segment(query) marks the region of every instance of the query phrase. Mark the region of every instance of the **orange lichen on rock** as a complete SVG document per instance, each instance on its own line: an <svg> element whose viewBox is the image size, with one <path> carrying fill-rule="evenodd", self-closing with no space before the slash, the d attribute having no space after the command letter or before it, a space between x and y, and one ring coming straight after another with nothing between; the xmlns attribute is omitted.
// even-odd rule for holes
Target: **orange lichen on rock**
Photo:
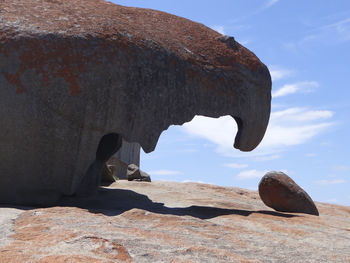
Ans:
<svg viewBox="0 0 350 263"><path fill-rule="evenodd" d="M59 263L68 262L72 263L91 262L103 263L122 262L288 262L349 262L350 221L348 216L350 208L328 204L316 203L320 209L320 217L303 214L292 214L275 212L264 205L258 197L257 192L247 190L194 183L154 182L147 184L136 182L120 181L101 191L94 198L77 200L69 199L62 203L60 207L36 208L25 210L14 218L13 234L7 237L8 243L0 248L0 263L38 262L43 263ZM7 212L2 209L0 219Z"/></svg>
<svg viewBox="0 0 350 263"><path fill-rule="evenodd" d="M40 263L113 263L113 261L107 261L96 258L95 257L71 255L69 256L64 255L60 255L58 256L47 256L42 258L37 262Z"/></svg>
<svg viewBox="0 0 350 263"><path fill-rule="evenodd" d="M17 219L14 227L15 233L12 237L15 240L8 246L0 249L0 263L30 262L54 263L69 262L76 263L85 262L99 262L103 263L108 262L131 262L130 256L125 248L121 245L113 241L98 237L80 230L62 228L62 224L70 224L74 223L69 216L65 221L56 221L55 217L67 213L74 213L78 211L65 208L54 208L52 209L39 209L33 212L29 211L21 214ZM55 247L70 245L75 248L70 250L68 253Z"/></svg>
<svg viewBox="0 0 350 263"><path fill-rule="evenodd" d="M22 83L20 79L21 73L20 71L19 71L14 74L12 74L5 72L3 73L7 81L11 84L17 87L16 93L19 94L20 94L26 91L26 90Z"/></svg>
<svg viewBox="0 0 350 263"><path fill-rule="evenodd" d="M80 93L82 88L79 82L78 75L84 71L84 64L95 61L99 52L85 56L77 52L77 47L73 42L78 39L88 42L87 39L91 38L103 40L96 48L101 50L105 48L106 43L110 42L118 48L124 48L131 43L141 49L147 47L164 48L195 65L203 66L208 65L218 69L233 68L238 64L243 65L252 70L261 67L261 62L254 54L236 42L233 49L229 44L219 40L222 36L218 33L201 24L170 14L153 10L120 6L100 0L48 1L31 1L10 0L12 1L2 1L0 13L3 21L8 21L4 29L0 27L0 41L6 39L24 39L24 42L17 44L26 47L25 51L21 51L20 58L21 64L16 74L16 82L13 77L11 83L18 87L18 94L25 91L19 80L20 76L30 69L41 75L43 82L47 85L50 79L61 77L69 84L71 95L76 95ZM8 54L9 50L0 47L0 53ZM56 47L54 41L58 41Z"/></svg>
<svg viewBox="0 0 350 263"><path fill-rule="evenodd" d="M44 87L47 87L53 79L60 78L64 79L69 84L70 93L72 96L77 95L82 91L79 82L79 75L85 71L84 66L85 60L81 53L71 52L74 48L74 44L69 42L54 46L50 42L49 40L40 40L33 38L29 38L27 39L22 39L14 41L11 45L7 45L3 49L4 54L8 54L10 49L20 50L19 58L20 63L16 73L12 74L5 72L3 73L9 83L17 87L16 93L20 94L26 91L26 90L20 78L23 74L29 71L33 72L38 76L40 76Z"/></svg>

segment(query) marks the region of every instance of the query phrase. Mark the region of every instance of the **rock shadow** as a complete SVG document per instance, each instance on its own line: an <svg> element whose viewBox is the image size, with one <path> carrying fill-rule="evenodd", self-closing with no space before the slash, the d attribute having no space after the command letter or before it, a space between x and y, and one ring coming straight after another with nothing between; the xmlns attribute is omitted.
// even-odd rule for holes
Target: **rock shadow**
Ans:
<svg viewBox="0 0 350 263"><path fill-rule="evenodd" d="M236 209L232 209L204 206L197 206L195 205L187 207L167 207L162 203L154 202L145 195L130 190L118 189L109 189L103 188L99 190L97 196L85 198L79 197L65 197L59 202L58 206L66 206L77 207L88 210L92 213L101 213L108 216L116 216L135 208L145 210L154 213L181 216L190 216L201 219L209 219L225 215L233 215L248 216L254 213L264 214L286 218L299 217L299 215L288 214L271 211L256 211Z"/></svg>

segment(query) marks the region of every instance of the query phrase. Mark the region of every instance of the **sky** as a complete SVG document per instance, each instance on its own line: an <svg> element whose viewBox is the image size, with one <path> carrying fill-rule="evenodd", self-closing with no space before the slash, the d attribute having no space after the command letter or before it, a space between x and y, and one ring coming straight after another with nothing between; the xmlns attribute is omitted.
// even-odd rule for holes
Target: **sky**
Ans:
<svg viewBox="0 0 350 263"><path fill-rule="evenodd" d="M317 0L190 0L165 1L161 0L147 0L121 1L111 1L122 5L149 8L168 12L203 24L225 35L234 36L236 40L256 54L269 69L272 77L272 107L269 126L262 142L256 149L248 153L241 152L232 146L237 129L235 121L227 115L217 119L197 116L190 122L180 126L172 126L162 133L155 151L147 154L141 151L141 169L150 174L153 180L159 180L185 182L190 181L257 190L260 179L267 171L283 171L288 175L310 195L313 200L350 206L350 117L350 1L346 0L321 1Z"/></svg>

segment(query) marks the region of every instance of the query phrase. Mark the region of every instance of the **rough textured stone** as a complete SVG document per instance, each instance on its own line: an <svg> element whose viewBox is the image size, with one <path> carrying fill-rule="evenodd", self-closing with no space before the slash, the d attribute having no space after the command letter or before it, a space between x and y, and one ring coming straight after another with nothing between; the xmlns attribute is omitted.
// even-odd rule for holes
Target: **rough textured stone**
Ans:
<svg viewBox="0 0 350 263"><path fill-rule="evenodd" d="M12 239L9 237L14 234L13 223L13 218L18 217L16 216L22 212L20 209L10 208L4 208L0 207L0 247L6 246L12 242ZM0 258L0 262L2 263L1 259L1 255Z"/></svg>
<svg viewBox="0 0 350 263"><path fill-rule="evenodd" d="M115 154L112 156L119 159L125 163L130 164L135 164L138 166L140 166L140 145L137 143L130 143L124 140L123 139L123 143L121 149Z"/></svg>
<svg viewBox="0 0 350 263"><path fill-rule="evenodd" d="M229 188L193 183L154 182L150 183L132 182L124 180L100 190L95 198L65 200L60 206L45 208L34 208L18 209L16 214L12 213L13 208L1 208L0 213L0 223L3 217L12 224L12 232L2 238L9 241L5 243L0 243L0 263L42 262L59 263L65 262L78 263L146 262L198 262L233 263L252 262L256 263L281 262L285 263L306 262L326 262L339 263L350 262L350 207L321 203L317 203L320 213L319 217L306 214L292 214L276 212L264 205L257 192L236 188ZM12 221L6 214L7 209L12 215ZM0 233L7 233L1 229L6 226L0 225Z"/></svg>
<svg viewBox="0 0 350 263"><path fill-rule="evenodd" d="M139 181L144 181L151 182L151 179L149 175L141 170L140 169L137 165L133 164L129 164L131 165L128 165L127 173L127 177L128 181L138 180Z"/></svg>
<svg viewBox="0 0 350 263"><path fill-rule="evenodd" d="M112 156L107 162L108 165L115 168L115 173L114 175L119 179L126 180L127 178L127 171L128 163L125 162L118 158L114 156Z"/></svg>
<svg viewBox="0 0 350 263"><path fill-rule="evenodd" d="M243 151L249 151L255 148L263 138L270 116L271 80L267 67L250 51L229 37L223 38L220 34L201 24L156 10L124 7L100 0L0 0L0 119L2 127L0 131L0 202L23 203L51 203L63 195L88 194L96 191L103 163L96 163L96 151L104 134L119 133L126 141L139 143L146 153L154 149L161 132L173 124L177 125L189 121L196 115L215 117L230 115L238 122L238 131L234 146Z"/></svg>
<svg viewBox="0 0 350 263"><path fill-rule="evenodd" d="M101 183L111 183L116 181L116 178L114 178L115 172L115 166L113 166L105 164L102 169L101 176Z"/></svg>
<svg viewBox="0 0 350 263"><path fill-rule="evenodd" d="M305 213L315 215L320 215L313 201L307 193L299 186L288 176L282 172L277 172L273 171L266 174L261 180L259 184L259 194L263 202L268 206L276 210L276 211L289 212Z"/></svg>
<svg viewBox="0 0 350 263"><path fill-rule="evenodd" d="M107 162L107 165L113 166L114 171L113 175L120 179L127 179L127 166L130 164L135 164L140 167L140 145L137 143L130 143L124 140L121 149L119 149L117 153L112 156Z"/></svg>

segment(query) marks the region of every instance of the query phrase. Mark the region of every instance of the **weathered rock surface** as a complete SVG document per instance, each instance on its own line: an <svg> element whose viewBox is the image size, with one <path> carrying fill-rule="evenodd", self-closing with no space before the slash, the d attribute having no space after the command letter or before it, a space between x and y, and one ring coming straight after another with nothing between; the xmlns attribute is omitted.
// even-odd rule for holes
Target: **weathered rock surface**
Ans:
<svg viewBox="0 0 350 263"><path fill-rule="evenodd" d="M113 166L105 164L102 169L101 176L101 183L111 183L117 181L117 178L113 176L115 176L115 166Z"/></svg>
<svg viewBox="0 0 350 263"><path fill-rule="evenodd" d="M5 218L7 225L0 224L0 233L5 233L0 244L0 262L5 263L41 262L45 263L78 262L108 263L117 262L243 262L326 262L339 263L350 262L350 208L331 204L317 203L320 213L320 217L304 214L291 214L276 212L264 205L256 192L235 188L228 188L195 183L154 182L150 183L119 181L110 187L102 189L96 198L66 200L59 206L44 208L0 208L0 223Z"/></svg>
<svg viewBox="0 0 350 263"><path fill-rule="evenodd" d="M140 165L140 145L137 143L130 143L122 139L122 145L120 149L110 158L108 160L104 166L102 170L101 182L106 183L115 182L117 178L120 179L127 179L127 166L130 164L134 164L138 166Z"/></svg>
<svg viewBox="0 0 350 263"><path fill-rule="evenodd" d="M114 177L115 175L118 179L122 179L126 180L127 178L127 173L128 163L127 163L120 159L114 156L113 156L107 161L107 165L111 167L114 167L115 171L114 172Z"/></svg>
<svg viewBox="0 0 350 263"><path fill-rule="evenodd" d="M277 172L273 171L266 174L261 180L259 184L259 194L263 202L268 206L278 211L285 212L290 212L305 213L315 215L319 215L317 208L314 203L310 196L298 185L288 176L282 172Z"/></svg>
<svg viewBox="0 0 350 263"><path fill-rule="evenodd" d="M151 182L151 180L150 175L149 175L141 170L138 166L134 164L130 164L129 166L128 164L127 175L127 179L130 181L136 180L141 181Z"/></svg>
<svg viewBox="0 0 350 263"><path fill-rule="evenodd" d="M120 134L126 141L139 143L146 152L152 151L155 147L160 134L172 124L181 124L190 120L196 115L215 117L230 115L237 121L239 130L235 140L235 147L243 151L249 151L255 148L263 137L269 120L271 93L271 79L267 67L251 52L229 37L225 37L203 25L169 14L153 10L124 7L100 0L25 0L0 0L0 11L0 202L22 203L52 203L62 195L71 195L77 192L89 192L89 188L96 189L103 164L96 165L96 151L102 137L107 134L114 133Z"/></svg>
<svg viewBox="0 0 350 263"><path fill-rule="evenodd" d="M113 165L115 170L114 171L114 176L118 177L120 179L127 179L127 166L130 164L135 164L140 167L140 145L137 143L130 143L124 140L121 149L108 160L107 163L109 165Z"/></svg>

